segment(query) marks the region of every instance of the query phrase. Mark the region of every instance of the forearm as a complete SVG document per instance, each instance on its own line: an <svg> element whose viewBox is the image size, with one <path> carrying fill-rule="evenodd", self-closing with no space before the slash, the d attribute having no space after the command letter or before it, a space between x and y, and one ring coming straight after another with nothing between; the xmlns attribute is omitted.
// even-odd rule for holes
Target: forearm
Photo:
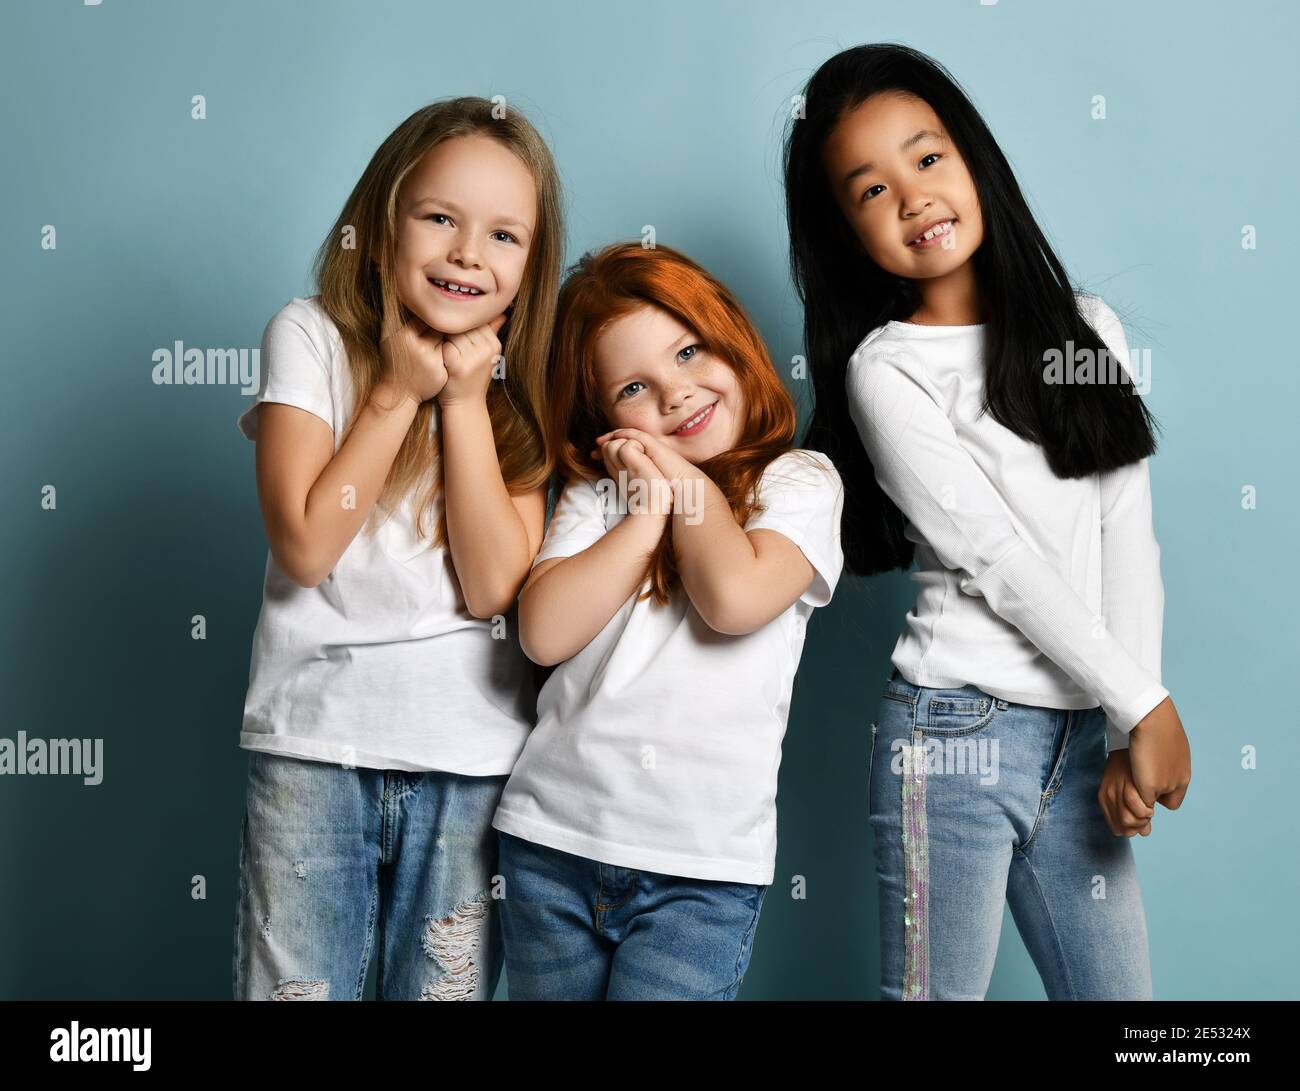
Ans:
<svg viewBox="0 0 1300 1091"><path fill-rule="evenodd" d="M299 555L308 559L307 568L313 585L326 578L360 530L379 496L418 407L414 398L381 382L362 409L348 437L308 491L300 524L294 530Z"/></svg>
<svg viewBox="0 0 1300 1091"><path fill-rule="evenodd" d="M732 587L751 588L757 563L756 553L748 536L737 522L724 494L708 476L700 474L682 485L701 501L696 511L687 510L687 505L675 502L673 516L673 539L677 569L684 589L700 616L714 628L720 611L736 597Z"/></svg>
<svg viewBox="0 0 1300 1091"><path fill-rule="evenodd" d="M607 533L583 551L555 564L524 590L519 600L520 640L525 653L537 664L547 666L569 659L587 645L642 584L669 517L665 514L638 513L627 515Z"/></svg>
<svg viewBox="0 0 1300 1091"><path fill-rule="evenodd" d="M447 522L449 548L468 611L480 619L507 611L514 602L527 575L532 559L526 529L503 481L486 403L478 401L440 406L443 477L443 498Z"/></svg>

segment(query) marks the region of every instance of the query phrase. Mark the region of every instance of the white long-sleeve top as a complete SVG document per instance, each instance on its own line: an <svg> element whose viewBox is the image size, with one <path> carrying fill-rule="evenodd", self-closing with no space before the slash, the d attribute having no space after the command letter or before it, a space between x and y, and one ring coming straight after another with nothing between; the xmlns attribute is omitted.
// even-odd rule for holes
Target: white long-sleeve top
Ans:
<svg viewBox="0 0 1300 1091"><path fill-rule="evenodd" d="M884 491L905 514L905 536L916 544L918 597L891 656L894 666L912 684L947 689L970 684L1004 700L1060 709L1104 708L1110 749L1128 747L1128 732L1169 694L1160 681L1164 593L1153 526L1147 460L1086 478L1064 479L1054 476L1040 447L1021 438L986 413L981 415L985 326L925 326L891 320L868 335L851 356L846 383L850 412ZM1118 318L1099 297L1080 293L1080 311L1131 375L1127 344Z"/></svg>

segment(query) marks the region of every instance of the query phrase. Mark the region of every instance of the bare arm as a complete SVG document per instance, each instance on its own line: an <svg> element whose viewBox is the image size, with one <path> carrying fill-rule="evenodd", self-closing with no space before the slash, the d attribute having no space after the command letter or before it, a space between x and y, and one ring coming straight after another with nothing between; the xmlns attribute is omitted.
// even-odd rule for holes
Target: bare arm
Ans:
<svg viewBox="0 0 1300 1091"><path fill-rule="evenodd" d="M503 361L498 333L506 319L500 314L481 327L436 342L426 338L406 343L416 357L425 356L430 371L441 369L447 378L437 391L443 471L443 499L447 522L449 549L468 611L475 617L489 618L512 607L541 543L547 492L544 485L518 497L511 496L501 473L487 403L494 365Z"/></svg>
<svg viewBox="0 0 1300 1091"><path fill-rule="evenodd" d="M717 632L732 635L752 633L785 611L806 591L815 577L814 569L798 546L783 534L766 528L747 532L737 523L723 494L708 477L696 472L703 494L703 519L693 525L687 513L678 506L673 513L673 535L676 562L683 586L700 616Z"/></svg>
<svg viewBox="0 0 1300 1091"><path fill-rule="evenodd" d="M649 562L665 529L668 514L630 513L590 547L568 558L550 558L538 564L528 579L519 600L520 641L524 651L532 661L546 667L564 661L583 649L639 587L647 574Z"/></svg>
<svg viewBox="0 0 1300 1091"><path fill-rule="evenodd" d="M541 543L547 494L544 485L521 496L511 496L502 478L486 403L480 400L445 404L441 411L444 493L450 551L469 613L483 619L506 612L515 601Z"/></svg>
<svg viewBox="0 0 1300 1091"><path fill-rule="evenodd" d="M623 428L606 433L599 442L638 441L652 460L653 471L674 487L673 539L677 569L685 592L702 618L714 631L727 635L743 635L755 631L785 611L808 589L816 575L813 567L798 546L781 532L765 528L746 532L737 522L722 492L711 479L661 441L638 429Z"/></svg>
<svg viewBox="0 0 1300 1091"><path fill-rule="evenodd" d="M559 663L582 650L642 584L671 514L667 510L630 511L620 522L582 551L566 558L550 558L538 564L530 575L519 600L520 644L529 658L543 667ZM656 471L639 445L618 443L604 452L605 465L612 479L617 479L622 469L631 477L647 478Z"/></svg>
<svg viewBox="0 0 1300 1091"><path fill-rule="evenodd" d="M332 429L316 415L294 406L271 402L260 404L256 453L258 492L271 552L278 566L298 585L311 588L326 578L363 525L379 495L417 409L415 398L391 384L379 383L361 412L353 430L335 455Z"/></svg>

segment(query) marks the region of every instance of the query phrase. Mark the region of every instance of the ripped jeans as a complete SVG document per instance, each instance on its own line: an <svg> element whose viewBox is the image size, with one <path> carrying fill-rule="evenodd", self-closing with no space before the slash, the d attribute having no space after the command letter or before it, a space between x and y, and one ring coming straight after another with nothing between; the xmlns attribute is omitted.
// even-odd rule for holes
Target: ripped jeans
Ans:
<svg viewBox="0 0 1300 1091"><path fill-rule="evenodd" d="M913 686L895 670L886 684L872 733L868 805L874 838L879 898L882 1000L984 999L993 969L1006 902L1050 999L1150 999L1152 990L1145 919L1130 840L1109 832L1097 795L1107 755L1103 710L1058 710L1004 701L969 685L951 690Z"/></svg>
<svg viewBox="0 0 1300 1091"><path fill-rule="evenodd" d="M377 996L383 1000L491 999L503 966L499 914L490 894L497 863L496 833L490 823L508 777L355 768L250 750L246 805L241 837L237 917L234 935L233 982L235 999L353 1000L362 998L377 926Z"/></svg>

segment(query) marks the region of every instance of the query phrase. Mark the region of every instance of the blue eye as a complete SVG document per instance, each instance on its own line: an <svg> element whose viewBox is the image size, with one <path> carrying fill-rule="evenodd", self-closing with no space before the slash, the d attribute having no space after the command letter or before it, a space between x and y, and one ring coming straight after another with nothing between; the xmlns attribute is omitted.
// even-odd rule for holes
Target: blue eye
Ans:
<svg viewBox="0 0 1300 1091"><path fill-rule="evenodd" d="M689 352L693 354L685 359L683 362L693 359L703 347L701 344L691 344L680 350L677 355L680 360L685 353Z"/></svg>
<svg viewBox="0 0 1300 1091"><path fill-rule="evenodd" d="M510 233L504 230L493 232L493 235L501 235L505 236L505 239L511 242L518 242L518 239Z"/></svg>
<svg viewBox="0 0 1300 1091"><path fill-rule="evenodd" d="M635 386L643 385L638 381L634 381L623 388L618 397L621 399L627 395L628 390Z"/></svg>

